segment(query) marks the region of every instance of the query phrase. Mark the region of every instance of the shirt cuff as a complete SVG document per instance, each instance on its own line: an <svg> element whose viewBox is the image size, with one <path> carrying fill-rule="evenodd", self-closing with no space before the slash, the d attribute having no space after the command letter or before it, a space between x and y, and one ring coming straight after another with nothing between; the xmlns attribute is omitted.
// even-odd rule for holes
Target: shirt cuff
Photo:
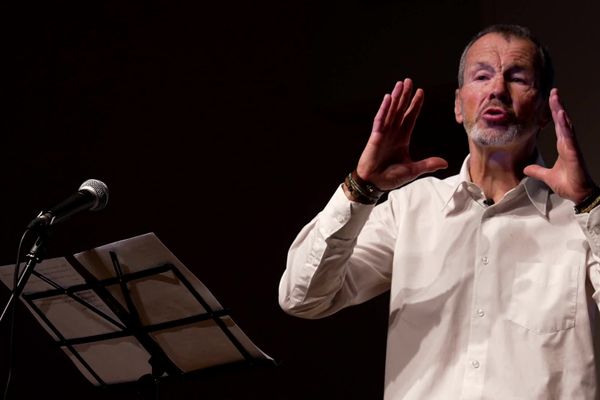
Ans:
<svg viewBox="0 0 600 400"><path fill-rule="evenodd" d="M375 205L364 204L349 200L343 190L341 184L337 189L327 205L323 210L322 229L322 234L326 237L334 236L335 238L347 240L356 238L362 229Z"/></svg>
<svg viewBox="0 0 600 400"><path fill-rule="evenodd" d="M596 207L588 213L576 214L576 218L579 224L588 240L588 242L594 255L600 256L600 207Z"/></svg>

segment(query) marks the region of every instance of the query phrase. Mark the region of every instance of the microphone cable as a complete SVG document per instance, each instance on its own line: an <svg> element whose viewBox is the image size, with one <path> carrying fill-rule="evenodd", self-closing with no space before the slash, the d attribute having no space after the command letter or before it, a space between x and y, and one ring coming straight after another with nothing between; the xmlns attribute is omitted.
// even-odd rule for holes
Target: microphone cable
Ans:
<svg viewBox="0 0 600 400"><path fill-rule="evenodd" d="M8 346L9 344L8 355L8 371L6 383L3 396L3 400L8 400L9 390L15 368L14 365L15 354L14 347L14 337L15 315L16 305L18 299L14 299L13 303L10 308ZM13 285L12 292L16 290L19 278L19 273L21 258L22 247L25 239L30 230L26 229L19 242L13 277Z"/></svg>

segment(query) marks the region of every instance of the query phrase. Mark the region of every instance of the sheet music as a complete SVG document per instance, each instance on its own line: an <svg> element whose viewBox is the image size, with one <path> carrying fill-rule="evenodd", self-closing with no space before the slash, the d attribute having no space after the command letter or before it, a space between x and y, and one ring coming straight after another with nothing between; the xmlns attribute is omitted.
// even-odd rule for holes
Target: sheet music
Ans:
<svg viewBox="0 0 600 400"><path fill-rule="evenodd" d="M196 292L212 311L224 311L222 306L203 283L152 233L148 233L95 248L74 255L75 259L99 281L115 278L116 274L111 252L115 254L124 276L171 264L191 285L194 291L188 289L172 269L127 281L126 287L136 310L129 310L120 283L113 279L114 283L103 286L127 312L135 311L141 324L174 364L185 373L208 367L244 360L244 356L224 331L223 326L249 355L256 359L273 360L249 339L228 315L223 315L218 319L192 320L207 315L207 310L193 293ZM94 373L106 384L134 381L151 372L148 352L129 331L123 332L127 321L122 321L97 292L89 288L68 292L55 293L49 297L43 295L59 287L66 289L87 283L65 257L45 260L36 266L35 271L50 279L54 286L32 275L23 291L24 296L39 296L26 305L45 329L57 342L61 338L52 330L53 326L63 339L96 338L91 342L61 347L85 377L95 384L101 383L94 377ZM14 266L0 266L0 279L8 288L12 288ZM189 317L189 324L168 325ZM92 374L84 364L90 365Z"/></svg>

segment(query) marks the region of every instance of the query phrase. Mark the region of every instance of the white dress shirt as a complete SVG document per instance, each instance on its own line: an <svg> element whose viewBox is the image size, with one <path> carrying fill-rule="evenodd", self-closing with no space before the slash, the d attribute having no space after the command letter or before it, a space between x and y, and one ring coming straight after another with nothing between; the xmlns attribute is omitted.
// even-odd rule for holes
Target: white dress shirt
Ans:
<svg viewBox="0 0 600 400"><path fill-rule="evenodd" d="M542 182L527 177L496 204L486 207L481 189L470 182L467 157L459 174L444 180L426 177L390 193L388 200L375 207L349 201L340 187L323 211L300 232L289 251L287 268L282 277L279 292L280 305L288 313L307 318L325 317L344 307L363 302L391 289L384 398L388 400L517 399L563 400L600 399L598 384L600 368L600 206L588 214L575 215L572 202L558 197Z"/></svg>

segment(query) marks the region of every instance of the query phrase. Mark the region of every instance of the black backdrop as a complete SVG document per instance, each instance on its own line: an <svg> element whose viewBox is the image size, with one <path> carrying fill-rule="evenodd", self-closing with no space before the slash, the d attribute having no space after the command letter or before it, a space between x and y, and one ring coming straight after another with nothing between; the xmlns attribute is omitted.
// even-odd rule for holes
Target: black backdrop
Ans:
<svg viewBox="0 0 600 400"><path fill-rule="evenodd" d="M475 31L492 22L516 22L528 25L548 43L557 63L558 83L580 132L585 154L593 154L594 122L597 61L591 54L598 31L591 6L535 1L523 5L513 2L431 0L270 3L139 1L108 1L15 2L1 5L3 56L2 180L3 184L0 265L13 263L18 240L27 222L42 208L49 207L74 192L85 179L96 178L106 182L111 192L108 207L99 213L83 213L57 227L51 239L47 256L59 256L152 231L204 282L256 344L281 364L275 368L246 368L216 371L161 383L160 399L374 399L382 397L387 310L386 295L322 320L307 321L285 315L277 305L277 286L285 265L287 248L297 232L322 206L355 163L369 133L372 118L384 93L398 80L410 75L426 93L426 102L414 134L414 155L441 155L450 161L450 169L438 176L456 173L467 150L463 131L454 122L452 109L458 58L464 44ZM90 385L21 306L16 328L15 398L132 399L137 389L130 384L102 390ZM0 329L0 378L3 386L7 369L8 332L5 323ZM545 133L543 151L552 159L552 131ZM591 156L587 157L594 175L598 170ZM1 288L0 300L7 301L8 290Z"/></svg>

